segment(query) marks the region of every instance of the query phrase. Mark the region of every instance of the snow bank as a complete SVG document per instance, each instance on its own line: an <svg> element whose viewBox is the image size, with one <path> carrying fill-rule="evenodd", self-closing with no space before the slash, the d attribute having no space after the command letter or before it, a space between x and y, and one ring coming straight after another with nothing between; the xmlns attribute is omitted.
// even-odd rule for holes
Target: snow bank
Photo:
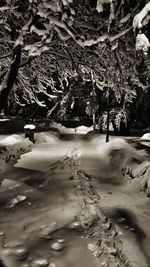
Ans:
<svg viewBox="0 0 150 267"><path fill-rule="evenodd" d="M22 141L22 137L19 136L14 134L14 135L9 136L4 138L0 140L0 145L7 146L13 146L15 144L23 142Z"/></svg>
<svg viewBox="0 0 150 267"><path fill-rule="evenodd" d="M82 134L86 134L91 131L93 130L93 126L89 127L83 126L84 125L77 127L75 130L76 133Z"/></svg>
<svg viewBox="0 0 150 267"><path fill-rule="evenodd" d="M95 162L97 161L98 174L99 179L103 178L107 179L111 179L111 181L119 181L121 177L130 178L130 181L136 177L139 181L140 189L145 192L148 197L150 197L150 161L147 160L147 155L145 151L139 150L133 147L123 139L119 138L116 138L107 143L103 144L97 145L95 149ZM146 134L142 137L145 141L145 138L150 138L150 134Z"/></svg>
<svg viewBox="0 0 150 267"><path fill-rule="evenodd" d="M35 125L31 124L28 124L24 126L24 129L28 129L33 130L36 128Z"/></svg>
<svg viewBox="0 0 150 267"><path fill-rule="evenodd" d="M15 165L15 167L40 171L44 171L44 172L49 170L50 166L57 162L59 168L59 161L63 161L65 158L67 154L69 149L68 146L64 145L60 142L57 146L49 143L40 144L34 147L31 152L26 153L22 155L21 156Z"/></svg>
<svg viewBox="0 0 150 267"><path fill-rule="evenodd" d="M31 151L33 147L37 147L41 144L45 144L45 147L40 155L39 161L40 161L42 156L44 160L45 159L44 155L46 154L46 157L49 158L50 156L49 147L47 152L47 144L51 145L59 143L59 139L55 136L51 134L43 133L37 133L35 139L35 144L34 144L28 139L23 136L17 135L16 134L9 136L1 138L0 143L0 174L5 172L8 168L8 163L14 162L12 163L15 164L14 160L15 161L18 160L22 154L25 155L26 153ZM31 162L27 163L32 165L31 161L31 157L29 161ZM36 150L35 154L38 154L38 151ZM32 154L32 156L38 156Z"/></svg>
<svg viewBox="0 0 150 267"><path fill-rule="evenodd" d="M4 172L7 168L8 164L9 161L12 160L18 159L20 155L31 150L33 144L32 143L32 142L25 138L15 134L10 136L2 138L0 141L0 173Z"/></svg>
<svg viewBox="0 0 150 267"><path fill-rule="evenodd" d="M9 121L11 120L7 118L2 118L4 119L0 118L0 122Z"/></svg>
<svg viewBox="0 0 150 267"><path fill-rule="evenodd" d="M76 132L75 131L75 129L71 128L67 128L59 123L53 122L53 124L52 122L50 126L54 128L59 130L60 133L65 134L66 133L67 134Z"/></svg>
<svg viewBox="0 0 150 267"><path fill-rule="evenodd" d="M148 147L150 147L150 133L146 133L140 138L139 139L140 143L145 146Z"/></svg>
<svg viewBox="0 0 150 267"><path fill-rule="evenodd" d="M80 126L75 128L68 128L64 126L59 123L53 122L51 125L51 127L58 129L60 133L65 134L75 134L73 133L82 134L86 134L91 131L93 130L93 126L87 127L83 125Z"/></svg>
<svg viewBox="0 0 150 267"><path fill-rule="evenodd" d="M37 134L39 133L36 134L35 139L35 144L47 143L50 144L55 144L59 142L59 139L55 136L51 134L40 132L42 133Z"/></svg>
<svg viewBox="0 0 150 267"><path fill-rule="evenodd" d="M146 140L150 140L150 133L145 133L140 139Z"/></svg>
<svg viewBox="0 0 150 267"><path fill-rule="evenodd" d="M136 161L140 161L143 157L142 153L138 151L130 145L123 139L119 138L116 138L107 143L98 145L96 147L95 152L99 160L99 166L100 170L104 175L105 176L110 177L114 175L116 172L117 176L122 170L124 168L128 165L132 164Z"/></svg>

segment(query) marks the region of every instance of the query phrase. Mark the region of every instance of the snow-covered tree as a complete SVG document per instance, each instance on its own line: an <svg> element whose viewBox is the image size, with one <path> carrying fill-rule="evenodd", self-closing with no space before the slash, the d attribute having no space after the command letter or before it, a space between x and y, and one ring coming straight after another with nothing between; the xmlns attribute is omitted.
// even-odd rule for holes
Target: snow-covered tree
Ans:
<svg viewBox="0 0 150 267"><path fill-rule="evenodd" d="M70 87L68 85L72 79L85 81L91 80L91 70L93 74L93 81L96 88L101 91L107 88L114 92L115 100L122 105L123 110L127 99L127 95L130 99L130 90L135 81L138 81L138 86L144 86L139 78L139 73L136 67L136 60L135 48L139 51L139 34L144 34L145 37L140 38L140 47L143 46L148 54L148 41L149 37L146 32L149 20L147 19L149 5L149 1L124 1L118 0L114 1L106 0L89 1L81 0L57 0L53 1L43 0L24 0L23 2L16 0L11 1L3 0L0 4L0 41L3 48L1 54L1 64L0 110L7 109L8 98L11 92L14 99L18 104L33 103L40 105L45 105L44 101L46 97L52 102L53 107L49 112L49 116L54 109L60 106ZM43 99L41 95L46 95Z"/></svg>

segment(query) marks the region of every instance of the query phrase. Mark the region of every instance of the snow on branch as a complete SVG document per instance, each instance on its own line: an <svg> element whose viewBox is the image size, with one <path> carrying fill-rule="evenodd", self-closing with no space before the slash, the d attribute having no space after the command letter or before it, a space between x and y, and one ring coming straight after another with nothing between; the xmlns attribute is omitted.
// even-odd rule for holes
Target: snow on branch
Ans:
<svg viewBox="0 0 150 267"><path fill-rule="evenodd" d="M104 4L113 2L111 1L113 0L97 0L97 4L96 9L99 13L103 12L104 8L104 6L103 8Z"/></svg>
<svg viewBox="0 0 150 267"><path fill-rule="evenodd" d="M150 47L150 43L148 39L145 34L141 33L143 34L138 34L136 37L136 51L143 51L143 54L146 55L147 55L149 47Z"/></svg>
<svg viewBox="0 0 150 267"><path fill-rule="evenodd" d="M141 29L143 26L144 19L146 18L150 10L150 2L148 2L142 10L134 17L133 22L133 26L134 30L137 29Z"/></svg>
<svg viewBox="0 0 150 267"><path fill-rule="evenodd" d="M150 2L148 2L142 10L134 17L133 22L133 26L134 32L136 29L140 30L144 27L143 26L147 24L149 20L149 16L148 14L150 11ZM136 51L142 51L145 56L146 54L147 56L150 45L149 39L147 37L144 33L139 32L139 33L136 37Z"/></svg>

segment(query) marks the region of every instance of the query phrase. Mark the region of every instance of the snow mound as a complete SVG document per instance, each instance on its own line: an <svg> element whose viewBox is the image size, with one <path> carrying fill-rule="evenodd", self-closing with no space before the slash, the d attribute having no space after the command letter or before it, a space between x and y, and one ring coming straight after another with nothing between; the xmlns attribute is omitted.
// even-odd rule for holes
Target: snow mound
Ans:
<svg viewBox="0 0 150 267"><path fill-rule="evenodd" d="M52 124L51 122L51 127L52 127L59 130L60 133L65 134L69 134L70 132L70 134L75 132L75 129L71 128L67 128L59 123L53 122Z"/></svg>
<svg viewBox="0 0 150 267"><path fill-rule="evenodd" d="M6 146L8 149L13 150L17 153L18 150L20 149L25 151L29 150L29 149L33 144L30 140L21 136L14 134L13 135L3 138L0 140L0 147L2 147Z"/></svg>
<svg viewBox="0 0 150 267"><path fill-rule="evenodd" d="M35 140L35 144L45 143L54 144L58 143L59 141L59 139L55 136L51 134L46 134L42 132L38 134L36 134Z"/></svg>
<svg viewBox="0 0 150 267"><path fill-rule="evenodd" d="M75 130L76 133L82 134L86 134L91 131L93 130L93 126L89 127L83 126L84 125L77 127Z"/></svg>
<svg viewBox="0 0 150 267"><path fill-rule="evenodd" d="M15 134L10 136L2 138L0 141L0 173L4 172L7 169L8 163L11 160L15 160L19 158L21 154L25 153L30 151L33 145L32 142L25 138Z"/></svg>
<svg viewBox="0 0 150 267"><path fill-rule="evenodd" d="M40 144L34 147L31 152L26 153L22 155L20 157L15 165L15 167L34 170L38 171L42 171L44 172L49 171L50 166L55 163L57 164L55 165L59 167L59 163L60 159L62 162L65 158L68 152L68 148L66 145L62 145L61 142L57 145L56 145L45 143L40 145Z"/></svg>
<svg viewBox="0 0 150 267"><path fill-rule="evenodd" d="M140 139L146 140L150 140L150 133L145 133Z"/></svg>
<svg viewBox="0 0 150 267"><path fill-rule="evenodd" d="M15 134L4 138L1 140L0 141L0 145L7 146L13 146L15 144L23 142L22 141L22 137L19 136Z"/></svg>
<svg viewBox="0 0 150 267"><path fill-rule="evenodd" d="M109 174L112 175L113 170L114 171L117 173L122 170L122 168L126 167L128 165L133 164L133 162L137 161L142 159L143 155L142 153L138 151L129 144L123 139L119 138L116 138L107 143L98 145L96 148L98 157L99 157L99 163L102 169Z"/></svg>
<svg viewBox="0 0 150 267"><path fill-rule="evenodd" d="M31 124L28 124L24 126L24 129L28 129L33 130L36 128L35 125Z"/></svg>
<svg viewBox="0 0 150 267"><path fill-rule="evenodd" d="M51 125L51 127L58 129L60 133L65 134L75 134L73 133L82 134L86 134L91 131L93 130L93 126L87 127L83 125L80 126L75 128L68 128L64 126L59 123L53 122Z"/></svg>

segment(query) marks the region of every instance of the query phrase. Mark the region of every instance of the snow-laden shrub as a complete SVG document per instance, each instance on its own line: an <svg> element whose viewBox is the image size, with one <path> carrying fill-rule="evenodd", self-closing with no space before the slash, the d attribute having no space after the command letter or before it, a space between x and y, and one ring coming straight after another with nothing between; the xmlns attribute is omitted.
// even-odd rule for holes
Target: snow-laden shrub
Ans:
<svg viewBox="0 0 150 267"><path fill-rule="evenodd" d="M113 108L110 112L110 126L109 130L113 131L114 130L113 125L114 124L117 130L120 130L121 123L123 123L127 128L127 124L129 117L129 112L127 110L120 108ZM104 112L101 118L101 122L102 130L105 131L106 131L107 127L107 112Z"/></svg>

